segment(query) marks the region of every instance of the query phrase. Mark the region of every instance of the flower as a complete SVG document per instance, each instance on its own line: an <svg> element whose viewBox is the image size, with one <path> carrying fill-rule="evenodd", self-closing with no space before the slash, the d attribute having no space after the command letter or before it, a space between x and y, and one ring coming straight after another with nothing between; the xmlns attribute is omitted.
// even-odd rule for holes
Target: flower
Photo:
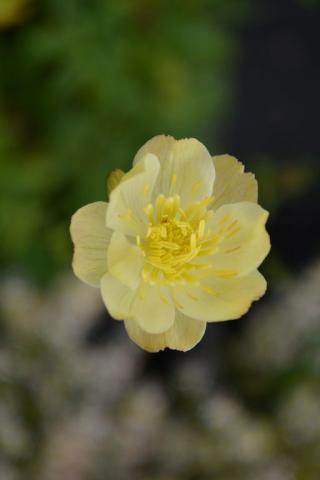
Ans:
<svg viewBox="0 0 320 480"><path fill-rule="evenodd" d="M206 323L240 318L248 310L251 304L265 293L266 281L257 269L270 250L269 237L264 227L269 213L257 204L257 183L252 173L244 173L244 166L232 156L226 155L211 157L205 146L195 139L176 140L172 137L160 135L149 140L135 155L132 168L127 174L117 170L109 176L108 185L111 191L109 202L96 202L80 208L72 217L71 236L75 246L73 261L73 272L83 281L100 289L104 303L113 318L123 320L129 337L143 349L153 352L168 348L186 351L194 347L204 335Z"/></svg>

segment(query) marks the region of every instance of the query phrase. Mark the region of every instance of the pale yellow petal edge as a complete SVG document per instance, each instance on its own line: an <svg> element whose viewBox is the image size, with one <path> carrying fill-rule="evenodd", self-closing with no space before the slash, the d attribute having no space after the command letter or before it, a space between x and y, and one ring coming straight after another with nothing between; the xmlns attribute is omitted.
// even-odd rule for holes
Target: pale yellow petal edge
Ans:
<svg viewBox="0 0 320 480"><path fill-rule="evenodd" d="M258 199L258 185L253 173L244 171L244 165L234 157L227 154L212 157L216 172L216 176L213 193L213 195L215 200L212 208L216 209L224 204L235 203L246 201L257 203Z"/></svg>
<svg viewBox="0 0 320 480"><path fill-rule="evenodd" d="M131 319L124 322L127 333L131 340L144 350L152 353L162 351L167 348L184 352L191 350L193 348L200 342L204 335L206 328L206 323L187 317L176 310L175 321L172 327L165 332L158 334L151 334L143 330L136 321Z"/></svg>
<svg viewBox="0 0 320 480"><path fill-rule="evenodd" d="M112 232L105 224L105 218L108 204L105 202L94 202L78 209L72 217L70 227L70 233L72 241L74 245L74 251L72 263L72 267L75 274L78 278L89 285L97 288L100 284L100 280L107 270L107 251Z"/></svg>

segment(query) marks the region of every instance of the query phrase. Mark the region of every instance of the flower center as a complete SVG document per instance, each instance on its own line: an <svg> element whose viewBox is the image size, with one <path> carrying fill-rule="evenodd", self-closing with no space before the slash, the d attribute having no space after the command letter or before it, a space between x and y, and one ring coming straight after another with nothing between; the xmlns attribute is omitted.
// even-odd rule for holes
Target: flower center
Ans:
<svg viewBox="0 0 320 480"><path fill-rule="evenodd" d="M166 197L159 195L154 205L150 204L144 209L149 221L149 225L146 236L143 240L137 237L137 243L146 259L142 275L145 281L152 284L171 284L190 282L199 283L199 273L210 266L202 262L195 262L195 258L199 256L212 255L217 249L217 239L210 237L210 232L206 231L206 223L211 213L206 209L212 199L208 198L194 204L185 210L180 208L180 198L177 194L173 197Z"/></svg>

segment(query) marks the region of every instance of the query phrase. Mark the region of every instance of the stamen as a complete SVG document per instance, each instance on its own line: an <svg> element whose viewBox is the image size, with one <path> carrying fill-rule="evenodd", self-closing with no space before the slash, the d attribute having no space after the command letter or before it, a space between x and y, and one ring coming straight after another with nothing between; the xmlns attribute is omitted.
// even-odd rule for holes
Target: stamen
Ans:
<svg viewBox="0 0 320 480"><path fill-rule="evenodd" d="M200 188L202 184L202 181L198 180L199 181L194 182L191 189L193 194L196 194L197 192Z"/></svg>
<svg viewBox="0 0 320 480"><path fill-rule="evenodd" d="M217 292L215 292L212 288L205 284L200 284L200 288L205 292L211 295L216 296L217 296Z"/></svg>
<svg viewBox="0 0 320 480"><path fill-rule="evenodd" d="M145 197L147 197L150 190L150 186L147 184L145 184L144 187L143 192Z"/></svg>
<svg viewBox="0 0 320 480"><path fill-rule="evenodd" d="M224 224L230 217L230 216L231 215L227 214L218 222L218 226L219 224L220 226Z"/></svg>
<svg viewBox="0 0 320 480"><path fill-rule="evenodd" d="M169 188L171 194L176 184L177 179L177 175L175 174L174 173L171 177L170 186Z"/></svg>
<svg viewBox="0 0 320 480"><path fill-rule="evenodd" d="M190 291L185 290L188 297L195 301L198 301L199 299L199 298L189 292Z"/></svg>
<svg viewBox="0 0 320 480"><path fill-rule="evenodd" d="M194 250L196 247L196 237L195 233L192 233L190 237L190 246L191 250Z"/></svg>
<svg viewBox="0 0 320 480"><path fill-rule="evenodd" d="M184 307L181 304L176 298L173 294L172 297L175 305L178 309L183 310Z"/></svg>
<svg viewBox="0 0 320 480"><path fill-rule="evenodd" d="M145 282L158 287L168 285L172 286L197 285L203 290L213 295L217 294L210 287L202 283L203 279L213 272L212 264L201 262L201 257L214 255L220 248L220 244L226 238L235 234L239 229L236 220L232 221L226 216L219 221L217 229L213 232L207 225L207 219L214 213L206 208L213 201L213 197L207 197L192 204L185 210L180 207L180 199L179 194L167 197L161 194L156 199L155 204L148 204L144 209L148 222L146 237L136 236L136 243L145 259L142 277ZM237 272L220 270L214 272L218 277L227 278L235 276ZM172 186L177 180L174 173L171 179ZM182 305L174 298L175 305L181 309ZM126 217L133 215L129 208ZM236 251L237 246L225 251ZM162 294L162 301L169 301ZM198 256L200 261L194 261Z"/></svg>
<svg viewBox="0 0 320 480"><path fill-rule="evenodd" d="M181 217L186 220L187 218L187 216L185 212L180 208L179 207L178 211Z"/></svg>
<svg viewBox="0 0 320 480"><path fill-rule="evenodd" d="M122 220L124 220L128 222L133 221L133 214L132 209L128 208L125 213L117 215Z"/></svg>
<svg viewBox="0 0 320 480"><path fill-rule="evenodd" d="M173 197L169 197L169 198L165 200L163 209L163 213L164 215L168 215L168 217L171 217L173 212L174 202L174 201Z"/></svg>
<svg viewBox="0 0 320 480"><path fill-rule="evenodd" d="M211 256L218 252L219 251L219 247L217 246L212 247L207 249L201 249L199 253L198 254L200 257L205 256Z"/></svg>
<svg viewBox="0 0 320 480"><path fill-rule="evenodd" d="M224 237L226 238L230 238L240 231L241 229L242 228L238 227L236 228L230 232L229 233L229 234Z"/></svg>
<svg viewBox="0 0 320 480"><path fill-rule="evenodd" d="M206 221L202 220L199 222L198 233L198 237L199 239L203 238L204 233L205 229L205 222Z"/></svg>
<svg viewBox="0 0 320 480"><path fill-rule="evenodd" d="M169 300L162 294L161 290L161 286L159 285L158 284L158 289L159 297L162 302L166 304L169 304Z"/></svg>
<svg viewBox="0 0 320 480"><path fill-rule="evenodd" d="M141 300L143 300L145 297L145 291L143 282L142 281L138 290L138 295Z"/></svg>
<svg viewBox="0 0 320 480"><path fill-rule="evenodd" d="M161 221L162 213L162 207L165 200L165 199L164 195L161 194L157 197L156 204L157 220L160 221Z"/></svg>
<svg viewBox="0 0 320 480"><path fill-rule="evenodd" d="M232 253L240 249L241 248L240 244L239 246L223 251L222 253L224 253L229 254L227 253Z"/></svg>
<svg viewBox="0 0 320 480"><path fill-rule="evenodd" d="M225 278L230 278L234 277L239 273L235 271L221 270L219 271L214 271L214 274L218 276L218 277Z"/></svg>
<svg viewBox="0 0 320 480"><path fill-rule="evenodd" d="M179 250L180 247L175 243L166 241L161 241L161 246L170 250Z"/></svg>
<svg viewBox="0 0 320 480"><path fill-rule="evenodd" d="M210 196L212 197L206 197L205 202L206 206L208 207L208 206L213 204L215 200L215 196Z"/></svg>
<svg viewBox="0 0 320 480"><path fill-rule="evenodd" d="M234 226L238 224L238 220L233 220L235 221L231 222L226 229L227 232L231 230Z"/></svg>
<svg viewBox="0 0 320 480"><path fill-rule="evenodd" d="M153 206L152 204L148 204L144 209L144 211L150 223L152 224L154 223L154 219L153 212L154 211Z"/></svg>
<svg viewBox="0 0 320 480"><path fill-rule="evenodd" d="M198 279L186 272L185 272L181 275L183 279L188 281L190 283L195 285L199 285L200 284Z"/></svg>

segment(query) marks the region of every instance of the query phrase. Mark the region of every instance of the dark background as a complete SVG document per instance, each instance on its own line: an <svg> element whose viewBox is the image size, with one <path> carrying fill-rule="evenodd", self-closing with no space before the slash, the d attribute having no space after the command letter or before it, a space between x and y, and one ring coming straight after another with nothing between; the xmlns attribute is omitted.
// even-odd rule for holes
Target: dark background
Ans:
<svg viewBox="0 0 320 480"><path fill-rule="evenodd" d="M214 480L318 480L320 476L320 299L320 269L319 110L319 42L320 6L316 0L249 1L201 0L184 2L161 0L69 0L2 0L0 4L0 289L0 480L88 480ZM259 202L270 211L269 230L273 248L262 269L269 285L267 294L241 320L209 325L203 341L189 353L169 351L149 355L131 343L120 324L108 317L97 291L81 284L71 273L72 248L68 230L71 215L83 204L106 199L105 177L113 167L128 169L136 151L148 138L160 133L199 138L213 154L230 153L240 159L259 181Z"/></svg>

